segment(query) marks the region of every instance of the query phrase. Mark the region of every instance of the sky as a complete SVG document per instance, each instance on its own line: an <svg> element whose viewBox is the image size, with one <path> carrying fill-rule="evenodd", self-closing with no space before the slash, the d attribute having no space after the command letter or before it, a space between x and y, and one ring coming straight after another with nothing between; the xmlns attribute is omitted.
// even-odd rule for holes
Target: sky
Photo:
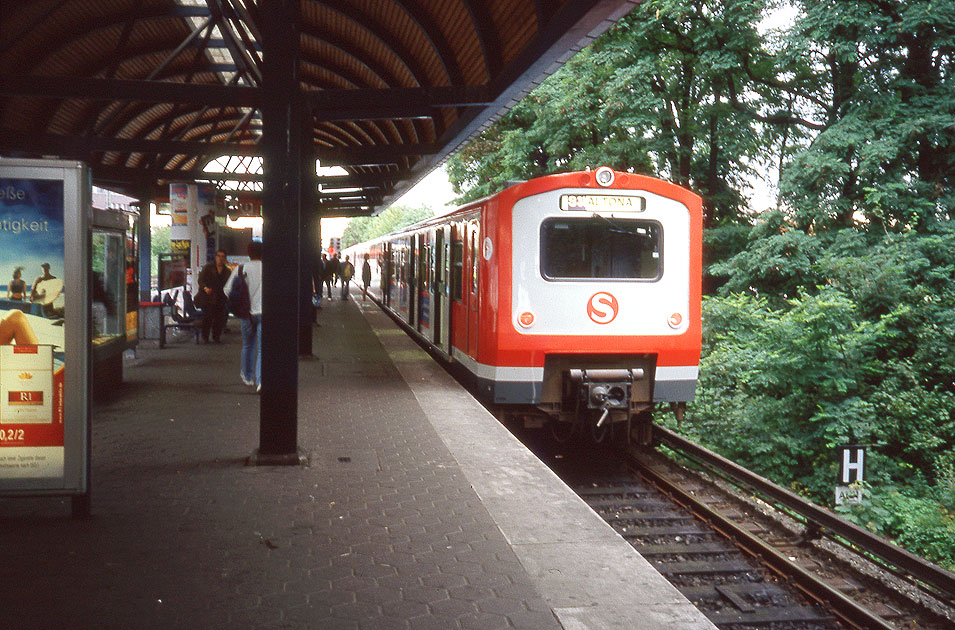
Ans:
<svg viewBox="0 0 955 630"><path fill-rule="evenodd" d="M437 217L448 213L454 209L452 201L455 196L452 189L446 173L442 167L433 171L392 205L403 205L411 207L417 207L424 204L431 207ZM341 236L350 219L344 218L322 219L321 230L322 238L325 243L330 238Z"/></svg>

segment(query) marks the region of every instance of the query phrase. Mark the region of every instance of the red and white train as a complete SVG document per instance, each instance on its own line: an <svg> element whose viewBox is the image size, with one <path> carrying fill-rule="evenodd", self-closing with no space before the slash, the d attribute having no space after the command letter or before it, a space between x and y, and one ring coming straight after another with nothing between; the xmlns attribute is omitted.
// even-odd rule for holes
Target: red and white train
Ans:
<svg viewBox="0 0 955 630"><path fill-rule="evenodd" d="M701 347L702 210L700 197L682 187L652 178L602 167L596 170L547 176L520 183L447 214L345 250L360 271L365 253L369 254L373 273L372 292L379 302L443 358L459 367L483 397L529 419L532 414L546 415L563 427L606 427L613 423L630 421L647 418L654 402L685 403L694 397Z"/></svg>

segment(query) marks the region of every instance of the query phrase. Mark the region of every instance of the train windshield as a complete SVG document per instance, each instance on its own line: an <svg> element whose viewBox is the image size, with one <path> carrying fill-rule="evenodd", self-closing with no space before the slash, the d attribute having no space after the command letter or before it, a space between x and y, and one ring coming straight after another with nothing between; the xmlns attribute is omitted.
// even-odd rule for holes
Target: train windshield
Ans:
<svg viewBox="0 0 955 630"><path fill-rule="evenodd" d="M635 279L653 280L659 278L662 272L662 227L658 222L646 220L605 217L595 214L590 217L560 218L551 218L544 221L541 227L541 270L544 277L550 279Z"/></svg>

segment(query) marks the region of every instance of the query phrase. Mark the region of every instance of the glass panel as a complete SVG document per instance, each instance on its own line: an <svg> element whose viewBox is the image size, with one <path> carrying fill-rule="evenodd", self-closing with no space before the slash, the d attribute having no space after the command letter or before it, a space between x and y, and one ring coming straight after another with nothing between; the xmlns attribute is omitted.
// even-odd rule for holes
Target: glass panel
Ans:
<svg viewBox="0 0 955 630"><path fill-rule="evenodd" d="M595 215L588 218L553 218L545 220L541 228L541 272L546 279L658 279L662 272L662 228L658 222L645 220L608 218Z"/></svg>
<svg viewBox="0 0 955 630"><path fill-rule="evenodd" d="M460 241L453 241L451 257L452 255L451 292L452 297L457 301L461 301L463 297L462 291L463 279L463 243Z"/></svg>
<svg viewBox="0 0 955 630"><path fill-rule="evenodd" d="M92 236L91 269L92 275L91 280L92 320L94 340L99 338L125 335L126 293L124 235L94 230Z"/></svg>

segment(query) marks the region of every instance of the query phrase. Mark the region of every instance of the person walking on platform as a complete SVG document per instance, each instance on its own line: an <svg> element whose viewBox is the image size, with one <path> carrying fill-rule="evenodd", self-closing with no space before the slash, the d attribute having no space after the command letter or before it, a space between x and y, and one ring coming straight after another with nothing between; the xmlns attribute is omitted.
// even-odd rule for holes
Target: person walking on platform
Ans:
<svg viewBox="0 0 955 630"><path fill-rule="evenodd" d="M248 314L235 313L241 320L242 347L241 356L240 375L244 384L255 387L257 392L261 392L261 336L262 314L262 242L254 241L249 243L247 252L251 261L236 268L229 277L224 288L225 295L230 297L230 307L232 303L232 289L236 282L241 282L247 287L248 299ZM243 287L237 286L237 291Z"/></svg>
<svg viewBox="0 0 955 630"><path fill-rule="evenodd" d="M331 256L328 260L329 288L329 297L331 300L331 286L336 285L339 273L339 266L340 260L338 254Z"/></svg>
<svg viewBox="0 0 955 630"><path fill-rule="evenodd" d="M369 260L369 253L364 253L364 260L362 270L362 301L364 302L367 296L367 292L371 281L371 268Z"/></svg>
<svg viewBox="0 0 955 630"><path fill-rule="evenodd" d="M327 299L332 299L331 290L331 272L327 255L323 253L321 256L320 265L320 280L318 286L318 294L322 296L323 288L327 289Z"/></svg>
<svg viewBox="0 0 955 630"><path fill-rule="evenodd" d="M204 343L208 343L211 329L213 343L220 343L220 338L228 316L226 295L224 291L224 287L232 272L226 264L227 256L225 251L221 249L216 252L214 261L205 264L199 274L199 290L194 301L203 311L201 334Z"/></svg>
<svg viewBox="0 0 955 630"><path fill-rule="evenodd" d="M344 262L342 262L339 269L339 273L342 282L341 293L341 300L349 300L349 294L350 282L354 274L354 266L349 260L349 256L346 255Z"/></svg>

